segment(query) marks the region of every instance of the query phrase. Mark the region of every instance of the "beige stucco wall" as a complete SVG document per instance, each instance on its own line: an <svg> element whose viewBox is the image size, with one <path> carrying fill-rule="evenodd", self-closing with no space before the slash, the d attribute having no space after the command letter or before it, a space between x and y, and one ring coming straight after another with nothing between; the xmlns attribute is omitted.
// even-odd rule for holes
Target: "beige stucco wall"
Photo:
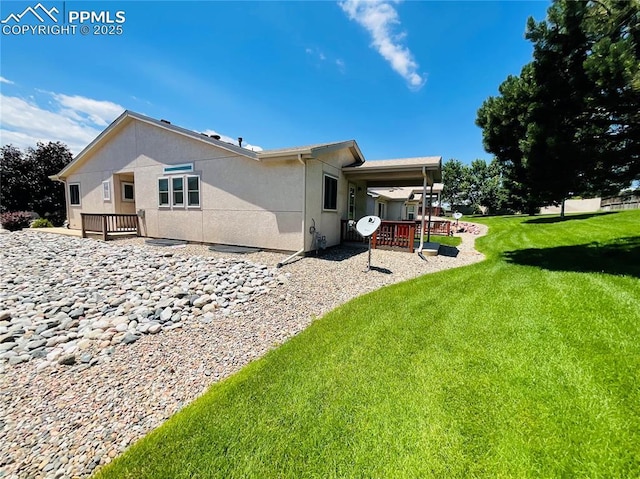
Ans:
<svg viewBox="0 0 640 479"><path fill-rule="evenodd" d="M355 182L356 188L356 215L355 219L356 221L365 216L367 216L367 203L369 196L367 195L367 191L366 182Z"/></svg>
<svg viewBox="0 0 640 479"><path fill-rule="evenodd" d="M68 176L67 182L80 182L81 208L69 208L71 228L80 228L80 209L87 213L112 213L117 207L144 211L144 217L141 221L142 231L145 236L179 239L191 241L242 245L273 249L294 251L302 248L303 165L296 161L278 161L260 162L194 139L138 121L131 121L126 124L86 161ZM201 176L201 208L170 208L158 206L158 178L163 176L163 166L183 163L194 163L194 173ZM135 203L116 202L113 198L120 198L121 190L119 173L132 173L134 178ZM102 180L112 180L112 201L107 204L102 199Z"/></svg>
<svg viewBox="0 0 640 479"><path fill-rule="evenodd" d="M386 219L395 221L402 220L404 215L404 201L400 200L387 201L387 206Z"/></svg>
<svg viewBox="0 0 640 479"><path fill-rule="evenodd" d="M349 150L343 149L320 155L317 158L306 160L306 210L304 243L306 251L315 250L314 237L309 232L309 228L315 223L316 231L326 238L326 247L340 244L341 219L347 219L348 213L348 187L349 183L342 173L341 168L346 165L353 163L354 159ZM323 210L323 186L325 173L338 178L337 193L337 207L336 211ZM365 200L359 202L360 194L356 200L356 208L366 204Z"/></svg>

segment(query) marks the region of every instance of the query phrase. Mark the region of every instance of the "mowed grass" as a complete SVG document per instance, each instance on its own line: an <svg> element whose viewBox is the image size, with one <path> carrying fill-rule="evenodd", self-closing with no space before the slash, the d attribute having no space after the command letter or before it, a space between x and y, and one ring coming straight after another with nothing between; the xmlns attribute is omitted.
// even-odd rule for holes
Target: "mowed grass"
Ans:
<svg viewBox="0 0 640 479"><path fill-rule="evenodd" d="M460 236L455 236L431 235L430 242L435 242L445 246L449 246L456 247L460 245L462 241ZM424 239L425 243L427 241L427 237L425 234ZM418 242L416 248L420 245Z"/></svg>
<svg viewBox="0 0 640 479"><path fill-rule="evenodd" d="M267 356L220 383L97 474L98 478L416 478L497 477L530 478L555 477L621 478L640 477L640 211L570 217L566 219L514 217L486 219L491 234L476 241L488 260L471 266L429 275L366 295L340 307Z"/></svg>

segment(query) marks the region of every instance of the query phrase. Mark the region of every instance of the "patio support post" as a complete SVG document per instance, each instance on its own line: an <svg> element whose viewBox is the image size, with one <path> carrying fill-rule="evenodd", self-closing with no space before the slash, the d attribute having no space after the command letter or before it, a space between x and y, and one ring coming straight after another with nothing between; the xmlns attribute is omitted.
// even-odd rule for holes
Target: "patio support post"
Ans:
<svg viewBox="0 0 640 479"><path fill-rule="evenodd" d="M432 181L430 188L430 197L429 216L428 230L427 237L427 242L430 242L431 228L431 219L432 207L431 207L433 191L433 183Z"/></svg>
<svg viewBox="0 0 640 479"><path fill-rule="evenodd" d="M425 218L426 200L426 194L427 180L426 169L423 165L422 170L423 179L422 200L422 216L421 220L420 241L420 246L418 252L419 256L424 259L422 255L422 251L424 247Z"/></svg>

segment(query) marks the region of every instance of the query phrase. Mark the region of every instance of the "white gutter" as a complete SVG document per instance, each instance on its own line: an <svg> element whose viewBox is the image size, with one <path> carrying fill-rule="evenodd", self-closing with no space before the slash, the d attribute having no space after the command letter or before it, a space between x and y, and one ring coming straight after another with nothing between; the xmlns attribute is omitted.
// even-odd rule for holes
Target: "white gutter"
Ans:
<svg viewBox="0 0 640 479"><path fill-rule="evenodd" d="M302 154L299 152L297 160L302 164L303 168L303 186L302 219L302 233L303 245L302 249L294 253L276 265L277 268L280 268L287 263L293 258L302 254L305 252L305 243L306 221L306 162L302 158Z"/></svg>

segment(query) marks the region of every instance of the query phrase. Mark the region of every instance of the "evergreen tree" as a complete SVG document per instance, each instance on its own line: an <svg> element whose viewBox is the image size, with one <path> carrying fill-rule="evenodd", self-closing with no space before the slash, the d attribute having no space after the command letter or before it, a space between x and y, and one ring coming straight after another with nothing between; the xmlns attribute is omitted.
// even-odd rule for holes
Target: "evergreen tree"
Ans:
<svg viewBox="0 0 640 479"><path fill-rule="evenodd" d="M519 77L509 77L500 87L500 96L488 98L479 109L476 123L482 128L484 145L505 168L505 186L532 212L536 206L561 203L571 195L602 195L617 191L640 177L640 2L609 0L582 2L556 0L549 9L547 19L538 23L529 18L526 37L534 44L534 61L524 67Z"/></svg>

